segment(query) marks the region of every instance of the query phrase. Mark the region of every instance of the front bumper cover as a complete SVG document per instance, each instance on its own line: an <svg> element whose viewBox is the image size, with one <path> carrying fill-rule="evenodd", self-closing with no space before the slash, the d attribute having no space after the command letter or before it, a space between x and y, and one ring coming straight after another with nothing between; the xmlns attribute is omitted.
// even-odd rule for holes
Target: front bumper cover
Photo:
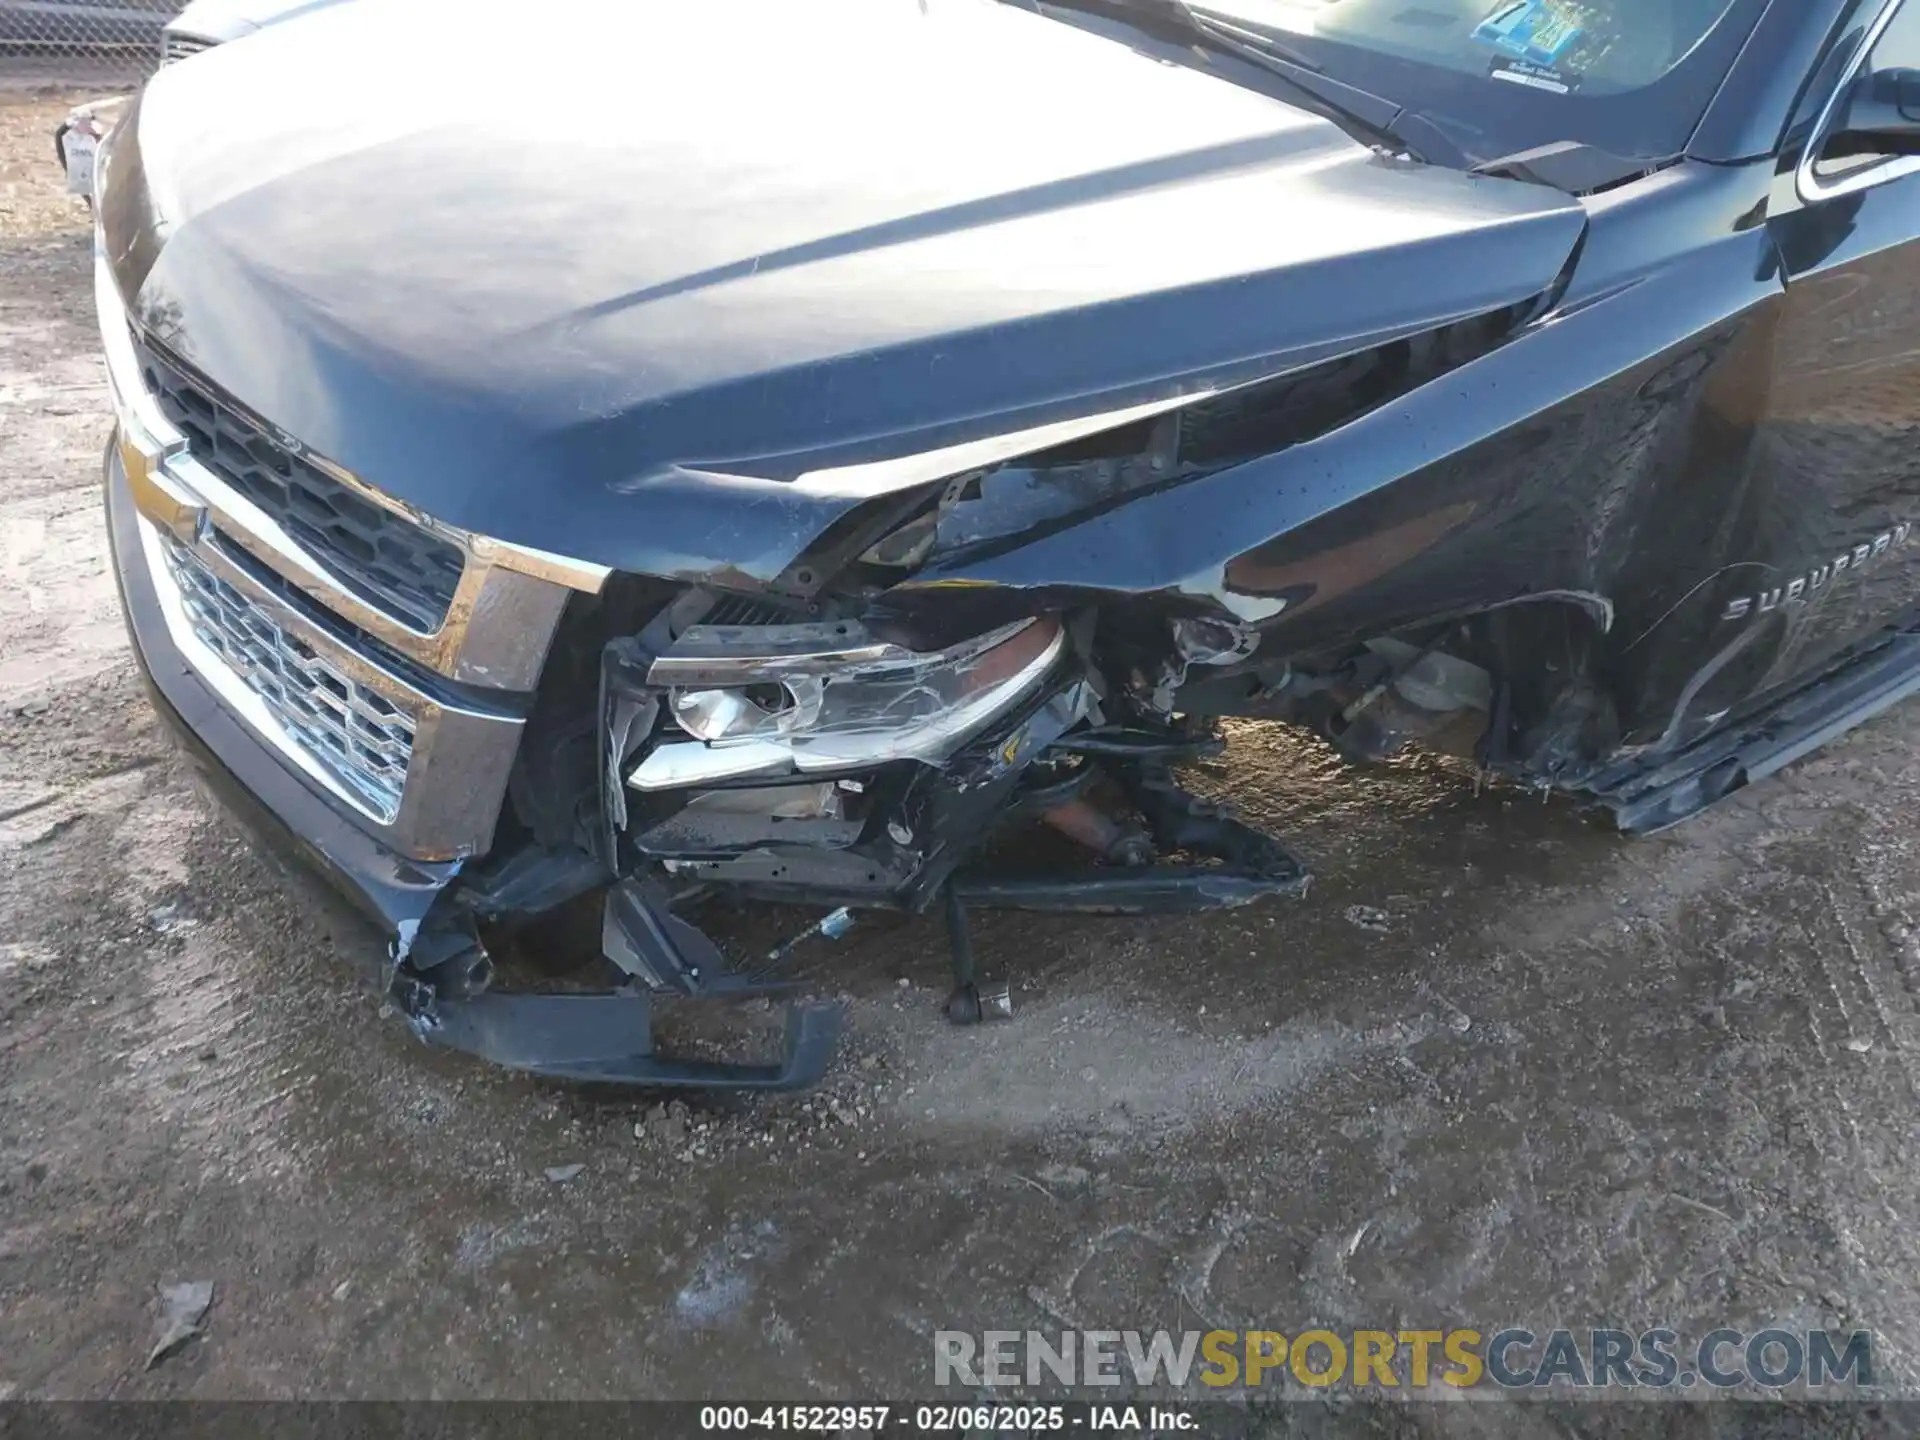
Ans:
<svg viewBox="0 0 1920 1440"><path fill-rule="evenodd" d="M798 1004L789 1012L784 1055L771 1065L677 1061L652 1052L652 997L640 988L610 993L555 995L485 993L450 998L398 964L431 923L437 907L459 876L463 862L420 862L400 855L369 835L288 767L223 705L181 654L167 626L139 534L139 518L116 444L109 443L102 466L112 563L136 660L157 711L216 796L270 849L326 881L396 943L381 978L421 1039L511 1068L558 1078L646 1085L773 1089L797 1089L817 1081L830 1061L840 1025L837 1006Z"/></svg>

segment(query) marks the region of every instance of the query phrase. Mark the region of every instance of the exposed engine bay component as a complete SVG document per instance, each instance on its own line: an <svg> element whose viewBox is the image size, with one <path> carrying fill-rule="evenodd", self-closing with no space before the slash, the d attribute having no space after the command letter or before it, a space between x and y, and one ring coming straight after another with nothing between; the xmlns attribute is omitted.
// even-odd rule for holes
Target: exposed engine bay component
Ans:
<svg viewBox="0 0 1920 1440"><path fill-rule="evenodd" d="M1161 761L1145 760L1111 765L1107 770L1141 815L1147 836L1161 854L1186 853L1215 864L1166 863L1106 866L1087 873L1059 876L1013 876L969 871L956 877L953 888L964 902L995 907L1102 914L1187 913L1245 905L1265 896L1304 894L1310 879L1305 867L1284 844L1181 788Z"/></svg>
<svg viewBox="0 0 1920 1440"><path fill-rule="evenodd" d="M636 848L660 858L742 849L761 843L788 842L842 848L857 841L864 827L858 795L834 783L697 791L671 816L632 836Z"/></svg>
<svg viewBox="0 0 1920 1440"><path fill-rule="evenodd" d="M1413 742L1431 742L1442 727L1464 719L1470 732L1463 743L1468 749L1484 728L1492 704L1493 684L1489 674L1477 665L1430 646L1422 649L1395 637L1381 637L1367 642L1366 649L1384 668L1359 696L1330 717L1325 732L1343 751L1359 759L1386 759Z"/></svg>
<svg viewBox="0 0 1920 1440"><path fill-rule="evenodd" d="M1180 655L1190 664L1213 666L1236 664L1247 660L1259 646L1259 632L1251 627L1222 620L1181 617L1174 620L1171 626L1172 639Z"/></svg>
<svg viewBox="0 0 1920 1440"><path fill-rule="evenodd" d="M1419 642L1400 636L1381 636L1329 654L1270 664L1256 662L1218 678L1203 675L1176 689L1166 702L1196 715L1242 715L1285 720L1315 729L1351 759L1367 761L1391 758L1412 742L1460 755L1473 755L1493 711L1495 687L1491 672L1469 654L1491 658L1483 622L1443 628Z"/></svg>
<svg viewBox="0 0 1920 1440"><path fill-rule="evenodd" d="M1122 824L1081 797L1074 797L1042 813L1042 818L1051 826L1091 849L1106 863L1122 866L1150 864L1156 855L1151 840L1138 826Z"/></svg>

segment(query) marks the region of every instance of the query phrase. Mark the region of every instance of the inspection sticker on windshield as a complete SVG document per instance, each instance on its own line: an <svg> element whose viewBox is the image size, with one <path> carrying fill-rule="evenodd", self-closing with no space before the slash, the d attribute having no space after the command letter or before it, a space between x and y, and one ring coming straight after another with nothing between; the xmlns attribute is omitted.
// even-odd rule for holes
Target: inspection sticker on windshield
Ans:
<svg viewBox="0 0 1920 1440"><path fill-rule="evenodd" d="M1475 28L1472 38L1498 52L1488 72L1495 78L1563 94L1577 88L1579 78L1560 69L1560 62L1584 33L1581 22L1569 8L1556 0L1507 0Z"/></svg>

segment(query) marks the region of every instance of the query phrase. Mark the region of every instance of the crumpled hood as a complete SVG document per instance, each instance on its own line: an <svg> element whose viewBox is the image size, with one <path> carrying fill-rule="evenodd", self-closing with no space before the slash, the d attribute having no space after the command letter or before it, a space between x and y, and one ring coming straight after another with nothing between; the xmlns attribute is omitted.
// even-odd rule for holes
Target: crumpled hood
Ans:
<svg viewBox="0 0 1920 1440"><path fill-rule="evenodd" d="M1222 384L1524 299L1552 285L1584 224L1579 204L1546 189L1385 160L1320 118L1192 68L992 0L549 0L543 4L364 0L304 16L160 73L107 153L102 212L110 258L142 324L251 409L376 485L455 525L648 574L770 578L845 508L897 481L871 462Z"/></svg>

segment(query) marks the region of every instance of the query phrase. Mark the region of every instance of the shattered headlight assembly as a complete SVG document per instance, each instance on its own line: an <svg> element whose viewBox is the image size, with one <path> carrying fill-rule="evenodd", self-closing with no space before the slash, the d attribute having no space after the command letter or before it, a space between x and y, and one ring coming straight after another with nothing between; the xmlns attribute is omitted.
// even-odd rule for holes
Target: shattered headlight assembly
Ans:
<svg viewBox="0 0 1920 1440"><path fill-rule="evenodd" d="M628 781L640 790L662 790L734 776L775 772L820 772L860 768L897 760L942 761L995 717L1033 692L1051 671L1065 645L1065 631L1052 617L1013 623L940 651L916 652L874 639L855 622L752 628L691 626L650 668L647 682L666 691L666 710L691 739L658 745Z"/></svg>

